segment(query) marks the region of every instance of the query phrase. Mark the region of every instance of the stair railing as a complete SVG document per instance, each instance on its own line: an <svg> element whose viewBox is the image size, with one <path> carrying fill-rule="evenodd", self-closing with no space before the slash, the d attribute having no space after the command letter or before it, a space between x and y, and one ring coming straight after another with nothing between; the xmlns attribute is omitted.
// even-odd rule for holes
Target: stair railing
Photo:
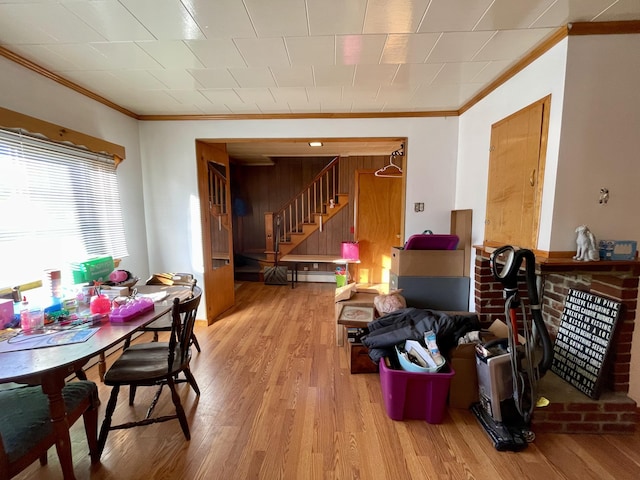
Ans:
<svg viewBox="0 0 640 480"><path fill-rule="evenodd" d="M220 218L228 213L227 196L227 181L224 175L218 171L215 167L209 164L208 173L208 196L210 213L220 219Z"/></svg>
<svg viewBox="0 0 640 480"><path fill-rule="evenodd" d="M316 215L326 213L326 208L331 199L335 201L338 193L338 169L339 157L335 157L322 171L318 173L314 179L277 212L265 212L265 231L267 252L274 251L275 242L273 236L275 229L275 220L280 217L280 242L290 242L292 232L302 232L303 224L314 223Z"/></svg>

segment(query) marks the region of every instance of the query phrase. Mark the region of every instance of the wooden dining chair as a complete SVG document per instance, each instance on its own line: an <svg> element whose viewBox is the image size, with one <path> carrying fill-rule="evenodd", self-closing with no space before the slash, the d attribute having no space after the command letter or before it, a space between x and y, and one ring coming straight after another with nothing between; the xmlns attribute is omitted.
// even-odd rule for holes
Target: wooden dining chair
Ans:
<svg viewBox="0 0 640 480"><path fill-rule="evenodd" d="M149 285L185 286L192 289L196 286L197 281L192 274L184 273L158 273L152 275L144 284ZM158 341L158 336L159 332L169 332L171 329L171 315L165 315L146 326L140 331L153 332L154 336L154 341ZM200 354L201 349L195 334L192 333L191 341Z"/></svg>
<svg viewBox="0 0 640 480"><path fill-rule="evenodd" d="M20 386L0 391L0 470L2 479L13 477L39 458L41 465L47 465L47 450L56 443L56 435L50 418L49 401L40 386ZM67 383L62 391L68 423L71 425L82 416L84 420L86 436L92 463L97 462L99 458L97 444L98 408L99 403L97 386L94 382L82 380Z"/></svg>
<svg viewBox="0 0 640 480"><path fill-rule="evenodd" d="M190 439L189 425L176 388L176 383L183 381L188 382L198 396L200 390L190 369L191 349L191 337L202 292L200 288L195 285L192 298L182 302L175 297L171 311L172 325L168 342L150 342L134 344L125 350L105 374L104 383L112 387L98 439L98 452L102 453L110 430L129 428L178 419L186 439ZM122 386L130 386L129 405L133 404L136 388L144 386L156 386L157 391L144 419L112 426L112 418L117 402L117 397ZM153 410L165 385L171 390L171 398L175 407L175 414L152 417ZM185 379L177 380L179 373L184 373Z"/></svg>

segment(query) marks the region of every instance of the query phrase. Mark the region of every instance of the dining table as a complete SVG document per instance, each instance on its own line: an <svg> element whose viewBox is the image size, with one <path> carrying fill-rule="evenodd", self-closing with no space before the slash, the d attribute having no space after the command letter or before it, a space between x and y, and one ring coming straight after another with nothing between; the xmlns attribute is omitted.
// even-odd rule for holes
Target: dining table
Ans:
<svg viewBox="0 0 640 480"><path fill-rule="evenodd" d="M20 332L15 336L0 342L0 384L13 382L21 384L40 385L48 398L51 421L56 437L56 448L63 474L65 480L75 479L69 430L62 390L67 380L74 375L84 376L83 367L94 357L103 356L105 352L130 339L138 330L170 312L173 299L186 293L184 287L166 286L143 286L142 294L154 299L153 309L122 322L110 321L109 315L62 331L45 327L44 332L28 334Z"/></svg>

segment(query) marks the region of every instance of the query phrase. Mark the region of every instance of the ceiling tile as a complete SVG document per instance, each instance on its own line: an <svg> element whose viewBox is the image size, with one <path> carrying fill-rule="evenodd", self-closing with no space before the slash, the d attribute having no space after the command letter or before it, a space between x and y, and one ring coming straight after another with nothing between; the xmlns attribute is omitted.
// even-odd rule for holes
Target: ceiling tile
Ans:
<svg viewBox="0 0 640 480"><path fill-rule="evenodd" d="M234 88L238 86L237 82L231 75L228 70L224 69L212 70L214 69L189 69L188 71L200 85L207 89L213 89Z"/></svg>
<svg viewBox="0 0 640 480"><path fill-rule="evenodd" d="M190 105L207 106L211 105L211 101L200 92L191 90L171 90L163 92L175 99L179 103L185 105Z"/></svg>
<svg viewBox="0 0 640 480"><path fill-rule="evenodd" d="M251 88L272 87L276 86L275 80L270 69L265 67L263 68L237 68L229 69L230 74L231 74L241 88Z"/></svg>
<svg viewBox="0 0 640 480"><path fill-rule="evenodd" d="M387 37L382 56L381 63L387 63L401 64L408 63L423 63L441 35L437 33L428 33L426 34L416 34L412 35L400 34L392 34Z"/></svg>
<svg viewBox="0 0 640 480"><path fill-rule="evenodd" d="M251 38L256 36L255 32L248 14L243 3L236 0L181 0L193 18L205 34L207 39L222 38L245 37Z"/></svg>
<svg viewBox="0 0 640 480"><path fill-rule="evenodd" d="M470 61L474 56L491 37L496 32L445 32L438 41L426 61L430 63L459 62Z"/></svg>
<svg viewBox="0 0 640 480"><path fill-rule="evenodd" d="M110 0L96 1L78 1L74 0L61 2L68 10L72 12L88 25L109 41L133 41L154 40L153 35L119 2Z"/></svg>
<svg viewBox="0 0 640 480"><path fill-rule="evenodd" d="M76 16L72 14L61 5L57 3L17 3L13 4L0 4L0 16L2 20L2 27L0 31L0 39L3 43L9 41L16 44L27 43L75 43L99 41L106 40L103 36Z"/></svg>
<svg viewBox="0 0 640 480"><path fill-rule="evenodd" d="M71 71L65 72L65 78L83 87L88 88L95 93L111 100L118 98L118 103L120 106L120 93L124 93L126 87L110 72L94 70L95 71L83 70L81 71Z"/></svg>
<svg viewBox="0 0 640 480"><path fill-rule="evenodd" d="M429 111L461 108L469 98L492 83L560 27L575 21L640 20L640 0L172 0L0 0L0 45L9 51L39 66L138 114L215 112L219 113L324 112ZM148 90L157 92L153 95L138 95Z"/></svg>
<svg viewBox="0 0 640 480"><path fill-rule="evenodd" d="M238 38L235 41L237 47L249 67L267 67L290 66L283 39L281 38L266 38L256 39Z"/></svg>
<svg viewBox="0 0 640 480"><path fill-rule="evenodd" d="M119 0L134 16L135 18L146 26L156 39L163 40L181 40L202 39L206 38L193 18L181 2L172 0Z"/></svg>
<svg viewBox="0 0 640 480"><path fill-rule="evenodd" d="M504 60L502 61L492 61L488 62L487 66L483 69L471 80L472 82L489 83L498 77L498 76L509 68L515 61Z"/></svg>
<svg viewBox="0 0 640 480"><path fill-rule="evenodd" d="M493 0L432 0L424 18L417 32L431 32L470 31L482 16Z"/></svg>
<svg viewBox="0 0 640 480"><path fill-rule="evenodd" d="M301 36L308 35L307 18L306 13L305 2L300 0L244 0L246 5L252 22L259 37L288 36Z"/></svg>
<svg viewBox="0 0 640 480"><path fill-rule="evenodd" d="M308 101L307 93L305 88L287 87L283 87L285 88L272 89L272 93L277 103L300 104L306 104Z"/></svg>
<svg viewBox="0 0 640 480"><path fill-rule="evenodd" d="M293 87L297 86L304 87L314 87L314 78L312 69L309 65L304 67L280 68L272 68L271 71L278 87Z"/></svg>
<svg viewBox="0 0 640 480"><path fill-rule="evenodd" d="M184 42L180 41L164 40L160 41L137 42L137 45L144 50L160 64L163 68L203 68L204 66L196 56L192 52Z"/></svg>
<svg viewBox="0 0 640 480"><path fill-rule="evenodd" d="M506 60L516 58L519 54L530 51L536 45L553 33L556 29L527 29L525 30L506 30L500 31L487 42L484 46L473 58L474 61L493 60Z"/></svg>
<svg viewBox="0 0 640 480"><path fill-rule="evenodd" d="M617 2L613 1L611 2L611 6L604 9L600 15L594 18L594 20L601 21L620 21L627 20L631 17L638 18L637 14L640 9L640 0L618 0ZM604 1L608 4L610 0Z"/></svg>
<svg viewBox="0 0 640 480"><path fill-rule="evenodd" d="M228 106L238 104L242 104L243 102L238 95L234 89L226 88L214 88L212 89L208 89L200 90L200 92L214 104L224 104Z"/></svg>
<svg viewBox="0 0 640 480"><path fill-rule="evenodd" d="M129 88L141 90L163 90L166 88L162 82L145 70L125 70L121 69L110 72L112 75Z"/></svg>
<svg viewBox="0 0 640 480"><path fill-rule="evenodd" d="M444 85L432 86L422 86L417 89L412 99L416 106L420 109L427 105L435 105L436 108L448 110L449 109L457 109L460 102L460 85L448 84L450 85L442 84Z"/></svg>
<svg viewBox="0 0 640 480"><path fill-rule="evenodd" d="M317 102L323 104L337 104L341 102L342 96L342 87L314 87L312 88L307 88L307 96L310 102Z"/></svg>
<svg viewBox="0 0 640 480"><path fill-rule="evenodd" d="M49 45L44 44L42 45L11 45L11 51L25 58L33 61L48 70L54 72L61 72L83 68L82 63L78 62L78 58L71 58L65 55L64 52L57 52L51 49ZM87 49L87 46L75 46L82 49Z"/></svg>
<svg viewBox="0 0 640 480"><path fill-rule="evenodd" d="M558 0L517 1L509 0L495 0L486 13L476 26L475 30L488 30L528 28Z"/></svg>
<svg viewBox="0 0 640 480"><path fill-rule="evenodd" d="M291 37L285 38L286 47L291 61L291 66L331 65L335 65L335 53L336 49L334 36L319 36L317 37Z"/></svg>
<svg viewBox="0 0 640 480"><path fill-rule="evenodd" d="M125 68L138 69L148 69L157 68L161 65L134 42L114 42L112 43L93 43L89 45L100 53L100 65L105 69L121 69Z"/></svg>
<svg viewBox="0 0 640 480"><path fill-rule="evenodd" d="M153 70L148 70L150 74L159 80L166 88L174 90L187 90L189 89L196 90L203 87L190 73L183 69L155 69Z"/></svg>
<svg viewBox="0 0 640 480"><path fill-rule="evenodd" d="M577 0L565 1L556 2L552 5L540 16L531 24L531 28L555 27L558 25L566 24L571 17L575 21L591 21L617 0Z"/></svg>
<svg viewBox="0 0 640 480"><path fill-rule="evenodd" d="M443 64L434 63L432 64L410 64L400 65L397 73L393 81L393 85L398 86L408 86L414 88L422 84L427 85L431 83L438 73L443 68Z"/></svg>
<svg viewBox="0 0 640 480"><path fill-rule="evenodd" d="M415 33L422 19L427 6L430 4L429 0L368 0L366 15L363 32L367 34L376 33Z"/></svg>
<svg viewBox="0 0 640 480"><path fill-rule="evenodd" d="M265 101L267 102L255 102L256 105L262 114L285 114L292 113L288 104L280 104L273 102Z"/></svg>
<svg viewBox="0 0 640 480"><path fill-rule="evenodd" d="M367 0L307 0L308 16L310 35L332 35L359 34L363 33L363 29Z"/></svg>
<svg viewBox="0 0 640 480"><path fill-rule="evenodd" d="M232 67L246 67L246 64L235 44L231 39L210 39L208 40L195 40L185 41L185 43L204 65L209 68Z"/></svg>
<svg viewBox="0 0 640 480"><path fill-rule="evenodd" d="M319 87L352 86L355 72L355 65L337 65L335 66L322 66L314 68L315 85Z"/></svg>
<svg viewBox="0 0 640 480"><path fill-rule="evenodd" d="M394 78L398 69L398 65L391 64L375 65L362 64L356 66L354 82L354 86L358 87L390 85Z"/></svg>
<svg viewBox="0 0 640 480"><path fill-rule="evenodd" d="M338 36L336 39L336 65L351 65L363 63L374 64L378 64L381 58L386 39L386 35L350 35L346 36Z"/></svg>
<svg viewBox="0 0 640 480"><path fill-rule="evenodd" d="M235 89L238 95L244 103L259 103L268 104L275 103L275 100L271 92L268 88L244 88L240 89Z"/></svg>
<svg viewBox="0 0 640 480"><path fill-rule="evenodd" d="M469 82L484 69L488 66L489 62L463 62L461 63L446 63L433 81L434 84L447 83L457 83L455 84Z"/></svg>

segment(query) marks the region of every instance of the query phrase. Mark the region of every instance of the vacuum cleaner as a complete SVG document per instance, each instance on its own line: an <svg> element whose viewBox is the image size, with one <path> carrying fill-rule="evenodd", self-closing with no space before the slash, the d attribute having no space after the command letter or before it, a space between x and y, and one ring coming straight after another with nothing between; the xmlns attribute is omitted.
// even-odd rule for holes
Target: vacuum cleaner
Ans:
<svg viewBox="0 0 640 480"><path fill-rule="evenodd" d="M535 256L531 250L517 248L507 245L497 249L490 255L490 264L494 278L502 283L508 332L507 338L497 339L476 347L476 361L480 402L472 405L471 409L498 451L521 451L536 438L530 428L532 415L537 401L537 383L550 367L553 359L553 346L542 317L535 276ZM532 322L527 318L525 306L518 293L518 278L523 260L525 264L525 276ZM517 318L520 310L520 326Z"/></svg>

